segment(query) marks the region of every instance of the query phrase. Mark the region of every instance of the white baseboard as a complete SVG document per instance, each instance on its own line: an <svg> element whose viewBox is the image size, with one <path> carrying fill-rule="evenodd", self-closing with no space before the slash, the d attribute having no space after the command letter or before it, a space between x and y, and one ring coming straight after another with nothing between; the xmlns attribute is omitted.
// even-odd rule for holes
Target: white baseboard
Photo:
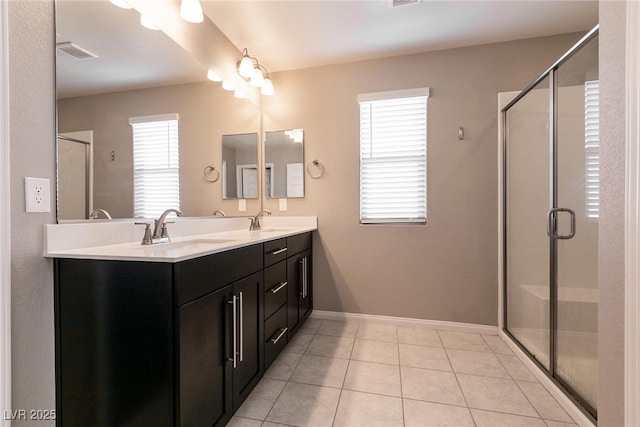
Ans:
<svg viewBox="0 0 640 427"><path fill-rule="evenodd" d="M483 334L488 335L498 335L498 330L497 326L482 325L454 322L409 318L375 315L351 313L315 310L310 315L311 318L326 320L355 321L362 323L371 323L386 324L405 327L419 327L433 329Z"/></svg>
<svg viewBox="0 0 640 427"><path fill-rule="evenodd" d="M520 348L508 335L501 331L499 335L508 346L514 353L536 377L539 381L563 408L576 423L581 427L595 427L595 425L567 396L563 391L559 389L556 385Z"/></svg>

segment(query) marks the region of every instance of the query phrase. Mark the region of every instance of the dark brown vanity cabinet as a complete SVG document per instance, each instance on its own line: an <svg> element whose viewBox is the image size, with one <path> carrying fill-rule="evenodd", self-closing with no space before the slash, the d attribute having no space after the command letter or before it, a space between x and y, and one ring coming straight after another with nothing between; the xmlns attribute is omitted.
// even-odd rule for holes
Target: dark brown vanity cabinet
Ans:
<svg viewBox="0 0 640 427"><path fill-rule="evenodd" d="M261 378L263 371L263 244L247 247L177 263L59 259L55 259L55 284L57 424L63 426L223 426Z"/></svg>
<svg viewBox="0 0 640 427"><path fill-rule="evenodd" d="M266 363L270 364L286 344L292 327L298 328L311 311L311 232L175 263L78 259L55 259L56 385L57 426L207 426L224 426L262 377Z"/></svg>

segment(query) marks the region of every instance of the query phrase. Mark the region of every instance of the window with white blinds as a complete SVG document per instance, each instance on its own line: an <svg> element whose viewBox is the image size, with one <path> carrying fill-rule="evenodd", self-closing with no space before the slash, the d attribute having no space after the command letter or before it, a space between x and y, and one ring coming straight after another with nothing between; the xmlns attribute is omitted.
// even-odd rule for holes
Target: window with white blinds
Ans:
<svg viewBox="0 0 640 427"><path fill-rule="evenodd" d="M179 184L178 115L174 113L154 116L133 117L128 120L133 130L134 195L134 217L158 218L164 210L171 208L180 209Z"/></svg>
<svg viewBox="0 0 640 427"><path fill-rule="evenodd" d="M427 111L428 87L410 90L367 94L363 94L358 97L360 108L360 223L366 224L385 223L426 223L426 177Z"/></svg>
<svg viewBox="0 0 640 427"><path fill-rule="evenodd" d="M596 219L599 217L600 200L600 170L599 147L599 81L587 81L585 84L585 164L586 212L587 218Z"/></svg>

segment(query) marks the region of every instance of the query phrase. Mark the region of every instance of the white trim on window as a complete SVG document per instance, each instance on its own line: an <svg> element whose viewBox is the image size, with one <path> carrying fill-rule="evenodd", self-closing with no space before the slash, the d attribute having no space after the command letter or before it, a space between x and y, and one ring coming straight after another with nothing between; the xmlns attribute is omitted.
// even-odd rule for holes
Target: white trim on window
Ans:
<svg viewBox="0 0 640 427"><path fill-rule="evenodd" d="M429 88L362 94L358 96L360 108L360 224L401 223L426 223L427 207L426 193L427 121L427 101L429 93Z"/></svg>

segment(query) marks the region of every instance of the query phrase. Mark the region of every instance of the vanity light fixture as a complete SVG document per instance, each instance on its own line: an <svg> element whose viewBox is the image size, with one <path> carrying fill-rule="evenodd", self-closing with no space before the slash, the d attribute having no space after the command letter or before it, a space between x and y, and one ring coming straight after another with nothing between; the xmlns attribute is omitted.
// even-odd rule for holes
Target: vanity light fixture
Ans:
<svg viewBox="0 0 640 427"><path fill-rule="evenodd" d="M124 9L131 9L132 7L124 0L108 0L114 5Z"/></svg>
<svg viewBox="0 0 640 427"><path fill-rule="evenodd" d="M244 48L242 54L242 58L237 65L239 75L249 82L251 86L261 89L261 94L268 96L274 95L274 88L268 72L266 68L260 64L256 58L249 56L247 48Z"/></svg>
<svg viewBox="0 0 640 427"><path fill-rule="evenodd" d="M222 82L223 80L214 70L210 69L209 69L207 73L207 77L210 81L217 82Z"/></svg>
<svg viewBox="0 0 640 427"><path fill-rule="evenodd" d="M149 19L142 15L140 15L140 24L146 28L152 30L160 30L160 28L154 25Z"/></svg>
<svg viewBox="0 0 640 427"><path fill-rule="evenodd" d="M244 78L251 78L253 74L254 66L254 58L250 57L246 48L242 51L243 56L238 66L238 73ZM257 59L256 62L257 64Z"/></svg>
<svg viewBox="0 0 640 427"><path fill-rule="evenodd" d="M241 87L239 87L235 89L234 93L234 97L239 98L237 99L242 99L246 98L246 95L244 89Z"/></svg>
<svg viewBox="0 0 640 427"><path fill-rule="evenodd" d="M233 82L229 80L223 80L222 85L223 90L232 91L235 89L235 86Z"/></svg>
<svg viewBox="0 0 640 427"><path fill-rule="evenodd" d="M193 23L199 23L203 22L204 18L202 8L199 0L181 0L180 15L184 20Z"/></svg>
<svg viewBox="0 0 640 427"><path fill-rule="evenodd" d="M273 84L269 76L267 74L267 76L264 80L263 86L261 88L261 94L266 96L270 96L274 95L274 89Z"/></svg>

